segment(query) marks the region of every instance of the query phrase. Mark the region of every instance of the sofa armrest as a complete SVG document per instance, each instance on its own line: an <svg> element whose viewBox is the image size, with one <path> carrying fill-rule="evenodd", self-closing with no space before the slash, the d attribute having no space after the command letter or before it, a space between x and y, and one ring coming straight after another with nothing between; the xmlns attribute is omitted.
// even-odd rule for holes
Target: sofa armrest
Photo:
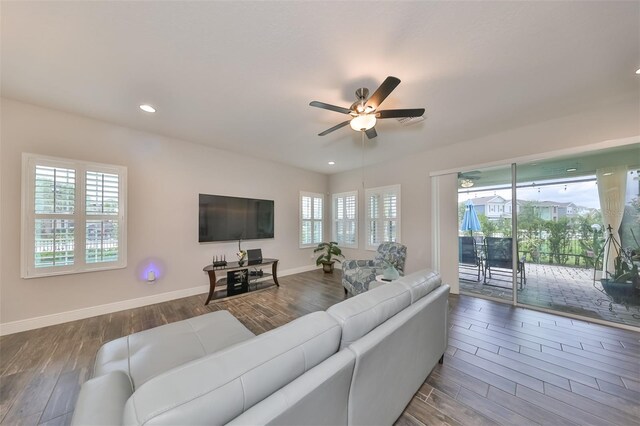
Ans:
<svg viewBox="0 0 640 426"><path fill-rule="evenodd" d="M133 392L132 385L129 377L123 371L114 371L87 381L82 386L76 405L71 424L79 426L90 425L120 425L123 421L123 415L125 404Z"/></svg>

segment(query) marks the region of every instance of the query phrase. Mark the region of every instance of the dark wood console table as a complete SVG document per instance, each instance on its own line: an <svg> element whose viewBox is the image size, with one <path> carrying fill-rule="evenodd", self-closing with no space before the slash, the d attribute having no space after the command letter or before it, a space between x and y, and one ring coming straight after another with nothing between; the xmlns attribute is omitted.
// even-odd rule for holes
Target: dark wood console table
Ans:
<svg viewBox="0 0 640 426"><path fill-rule="evenodd" d="M276 286L279 286L277 275L277 271L278 259L265 258L260 262L251 262L245 261L241 263L239 262L229 262L223 266L213 266L213 264L208 265L202 269L208 273L210 282L210 290L205 305L208 305L210 301L214 299L215 288L218 281L216 276L216 272L225 272L253 268L258 268L270 265L272 266L272 274L265 273L261 276L257 276L257 278L263 278L271 276ZM219 282L226 281L226 279L221 279Z"/></svg>

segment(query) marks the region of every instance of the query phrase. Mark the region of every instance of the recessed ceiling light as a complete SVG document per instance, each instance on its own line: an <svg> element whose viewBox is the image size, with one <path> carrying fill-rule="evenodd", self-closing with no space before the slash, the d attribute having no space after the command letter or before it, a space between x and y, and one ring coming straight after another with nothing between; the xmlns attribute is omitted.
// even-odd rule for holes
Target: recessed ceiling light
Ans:
<svg viewBox="0 0 640 426"><path fill-rule="evenodd" d="M577 168L567 168L566 171L569 172L573 172L577 171Z"/></svg>
<svg viewBox="0 0 640 426"><path fill-rule="evenodd" d="M152 113L156 112L156 109L150 105L146 104L143 104L139 106L140 109L146 112Z"/></svg>
<svg viewBox="0 0 640 426"><path fill-rule="evenodd" d="M611 172L607 172L602 175L604 176L610 176L614 173Z"/></svg>
<svg viewBox="0 0 640 426"><path fill-rule="evenodd" d="M335 162L334 161L330 161L329 160L328 165L335 165Z"/></svg>
<svg viewBox="0 0 640 426"><path fill-rule="evenodd" d="M640 75L640 69L636 70L636 72L635 73Z"/></svg>

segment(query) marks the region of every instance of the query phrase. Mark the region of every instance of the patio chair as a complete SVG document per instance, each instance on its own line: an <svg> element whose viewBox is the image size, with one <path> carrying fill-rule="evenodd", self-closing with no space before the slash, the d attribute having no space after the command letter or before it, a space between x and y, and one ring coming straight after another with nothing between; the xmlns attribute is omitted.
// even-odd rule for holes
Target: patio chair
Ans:
<svg viewBox="0 0 640 426"><path fill-rule="evenodd" d="M376 275L382 274L385 266L385 260L391 261L397 265L396 268L401 276L403 276L407 250L406 246L398 243L388 242L379 244L375 258L372 260L344 260L342 263L342 283L346 294L349 293L356 295L368 291L370 283L376 279Z"/></svg>
<svg viewBox="0 0 640 426"><path fill-rule="evenodd" d="M485 249L484 270L485 268L484 284L491 285L487 283L487 276L492 280L492 269L499 269L512 270L513 261L512 250L512 238L485 237ZM516 274L519 278L520 290L526 283L526 275L524 257L517 260L517 269Z"/></svg>
<svg viewBox="0 0 640 426"><path fill-rule="evenodd" d="M477 277L476 282L479 282L482 269L482 259L478 252L475 238L470 236L465 236L463 237L459 237L459 255L460 273L469 275L470 273L465 270L471 268L473 272L474 275L477 268Z"/></svg>

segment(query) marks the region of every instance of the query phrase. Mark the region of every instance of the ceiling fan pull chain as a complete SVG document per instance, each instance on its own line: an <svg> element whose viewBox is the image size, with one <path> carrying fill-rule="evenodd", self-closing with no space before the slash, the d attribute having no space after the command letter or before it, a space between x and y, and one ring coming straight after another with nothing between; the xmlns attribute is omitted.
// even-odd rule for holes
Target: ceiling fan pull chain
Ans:
<svg viewBox="0 0 640 426"><path fill-rule="evenodd" d="M364 150L365 136L365 132L361 130L361 150L362 148L361 163L362 183L362 187L364 191L365 188L365 181L364 160Z"/></svg>

